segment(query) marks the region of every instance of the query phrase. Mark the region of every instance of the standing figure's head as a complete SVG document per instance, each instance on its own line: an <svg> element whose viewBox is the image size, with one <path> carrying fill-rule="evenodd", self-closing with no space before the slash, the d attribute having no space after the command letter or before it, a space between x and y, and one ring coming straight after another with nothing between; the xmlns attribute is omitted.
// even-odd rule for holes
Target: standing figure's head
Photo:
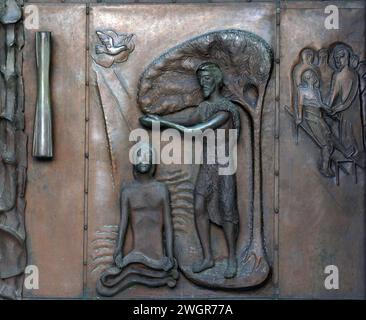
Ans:
<svg viewBox="0 0 366 320"><path fill-rule="evenodd" d="M210 62L205 62L199 66L196 72L199 83L202 89L203 94L204 98L210 97L212 93L221 88L223 83L223 75L218 65L214 63Z"/></svg>
<svg viewBox="0 0 366 320"><path fill-rule="evenodd" d="M136 149L134 154L133 157L133 165L134 175L139 174L148 174L153 177L155 170L155 165L153 160L154 158L154 151L151 145L147 144L140 144Z"/></svg>
<svg viewBox="0 0 366 320"><path fill-rule="evenodd" d="M302 85L306 85L309 89L309 87L314 88L319 88L320 85L318 76L317 75L315 71L311 69L307 69L302 73L301 77Z"/></svg>
<svg viewBox="0 0 366 320"><path fill-rule="evenodd" d="M303 63L310 65L313 64L314 60L315 54L314 50L310 48L305 48L301 51L300 55Z"/></svg>

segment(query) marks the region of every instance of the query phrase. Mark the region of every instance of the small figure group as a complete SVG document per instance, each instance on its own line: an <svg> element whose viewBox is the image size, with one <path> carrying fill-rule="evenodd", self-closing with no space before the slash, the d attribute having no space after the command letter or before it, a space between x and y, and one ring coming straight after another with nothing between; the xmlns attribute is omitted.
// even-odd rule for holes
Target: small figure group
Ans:
<svg viewBox="0 0 366 320"><path fill-rule="evenodd" d="M352 48L342 43L336 43L328 49L321 49L318 53L319 60L315 64L315 51L309 48L303 49L300 54L302 60L292 70L293 89L292 93L296 127L305 122L309 133L321 149L321 157L318 170L326 177L334 177L331 158L333 152L336 148L345 158L355 162L359 166L364 167L364 150L363 127L361 114L358 65L358 58L354 54Z"/></svg>

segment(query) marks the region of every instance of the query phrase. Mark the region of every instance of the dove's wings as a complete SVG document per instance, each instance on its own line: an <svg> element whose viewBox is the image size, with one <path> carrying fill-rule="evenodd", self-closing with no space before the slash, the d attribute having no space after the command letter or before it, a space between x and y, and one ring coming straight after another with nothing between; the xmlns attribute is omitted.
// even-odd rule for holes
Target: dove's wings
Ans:
<svg viewBox="0 0 366 320"><path fill-rule="evenodd" d="M100 40L103 44L103 45L107 47L107 48L114 47L114 41L112 37L100 31L98 31L96 32Z"/></svg>

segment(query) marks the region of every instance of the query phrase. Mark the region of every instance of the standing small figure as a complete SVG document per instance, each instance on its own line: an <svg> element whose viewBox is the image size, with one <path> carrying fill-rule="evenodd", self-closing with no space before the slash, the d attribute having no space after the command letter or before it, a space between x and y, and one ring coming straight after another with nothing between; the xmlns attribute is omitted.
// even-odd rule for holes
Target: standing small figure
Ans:
<svg viewBox="0 0 366 320"><path fill-rule="evenodd" d="M320 85L320 89L322 96L323 101L326 101L327 95L329 94L331 79L333 74L333 70L329 65L329 53L327 48L323 48L318 51L318 65L320 73L320 77L321 81Z"/></svg>
<svg viewBox="0 0 366 320"><path fill-rule="evenodd" d="M336 70L332 78L330 91L327 104L331 107L331 114L337 117L340 123L339 128L339 138L344 147L352 150L348 155L348 157L352 156L357 162L365 166L365 159L362 118L360 92L360 82L359 75L356 70L358 63L358 58L353 52L352 48L342 43L336 45L331 52L331 60Z"/></svg>

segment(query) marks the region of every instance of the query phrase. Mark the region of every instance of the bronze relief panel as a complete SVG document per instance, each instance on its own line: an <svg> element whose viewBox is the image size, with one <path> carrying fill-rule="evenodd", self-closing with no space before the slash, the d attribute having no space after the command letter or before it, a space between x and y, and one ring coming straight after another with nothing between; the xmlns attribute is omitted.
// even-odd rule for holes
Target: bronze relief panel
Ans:
<svg viewBox="0 0 366 320"><path fill-rule="evenodd" d="M253 2L249 3L201 4L61 4L36 4L41 16L39 30L25 29L24 64L25 102L25 133L32 138L37 89L35 35L37 31L52 31L50 89L54 124L53 161L39 161L28 154L27 214L25 218L27 234L28 264L36 265L40 272L40 290L24 290L24 297L113 298L230 298L361 298L365 291L365 199L365 40L364 2L355 1L339 2L340 29L325 29L325 3L314 1ZM21 275L25 266L24 229L23 221L26 161L22 120L22 77L14 82L11 64L0 75L1 138L0 209L0 257L6 255L18 234L20 264L0 260L0 294L21 297L18 278L11 279L2 270L11 270L13 275ZM209 139L213 137L227 154L237 148L237 168L224 176L218 173L225 168L220 162L208 163L208 157L199 163L186 162L186 140L201 130L211 130L205 139L195 139L191 149L209 151ZM22 53L23 42L21 28L14 42L12 27L2 23L0 33L9 35L6 43L0 44L0 64L13 60L14 49L18 50L17 63ZM324 284L326 266L338 266L341 286L339 290L327 290ZM139 131L149 139L142 149L134 149ZM170 162L155 163L165 151ZM19 91L19 107L15 103L15 83ZM32 150L32 139L28 139L28 150Z"/></svg>
<svg viewBox="0 0 366 320"><path fill-rule="evenodd" d="M39 271L39 290L24 290L24 297L81 297L83 293L83 245L84 211L85 105L85 86L86 80L85 65L86 31L85 5L58 5L36 4L39 11L39 30L52 31L52 44L50 86L53 116L54 153L52 161L33 159L32 152L28 153L29 166L27 191L26 195L27 205L26 225L28 240L28 264L37 266ZM35 38L37 30L25 29L26 44L24 50L25 55L24 70L26 113L26 130L28 137L28 150L32 150L33 125L37 95L37 79Z"/></svg>
<svg viewBox="0 0 366 320"><path fill-rule="evenodd" d="M336 297L359 298L364 296L365 284L364 280L365 274L364 254L365 250L365 204L364 199L365 177L365 148L364 131L365 99L364 95L365 81L365 38L364 3L356 2L339 3L339 29L326 29L324 21L327 16L324 12L325 4L310 2L305 4L297 1L283 5L281 9L281 47L280 74L281 96L280 171L279 275L280 296L287 297L330 298ZM325 268L330 265L337 266L342 284L338 290L328 290L323 283L326 277ZM297 28L292 28L295 20Z"/></svg>
<svg viewBox="0 0 366 320"><path fill-rule="evenodd" d="M272 74L274 33L272 27L274 23L273 4L260 6L229 4L224 7L213 5L154 5L124 6L123 10L112 6L92 6L91 11L90 39L92 80L90 119L89 234L88 293L94 296L96 285L100 295L120 297L147 297L152 287L163 287L156 289L160 297L215 296L234 296L232 289L242 289L240 294L247 295L243 289L263 285L252 294L266 296L271 294L270 274L272 254L272 184L261 185L261 175L271 179L271 165L262 168L262 157L271 158L273 150L270 134L273 119L268 117L273 93ZM198 110L204 126L225 126L227 120L220 118L220 110L227 110L232 123L237 123L241 130L238 146L238 172L223 179L217 175L217 169L195 164L158 164L154 181L168 190L170 200L163 201L170 209L174 247L172 257L168 254L171 243L165 231L160 231L159 224L145 224L141 218L142 212L155 204L149 200L150 187L146 186L144 210L132 191L140 182L138 174L133 177L128 150L134 144L129 141L129 133L137 128L150 127L156 121L167 127L180 128L183 123L193 121ZM155 15L145 15L146 10L162 17L159 22L147 21ZM154 230L154 234L146 251L146 234ZM130 209L127 213L122 199L127 199ZM217 89L217 101L209 102ZM123 30L119 25L122 20L126 22ZM222 10L231 18L223 18ZM205 106L210 114L203 115ZM219 188L224 185L230 192ZM175 24L178 15L181 23ZM159 153L159 146L152 146ZM168 144L161 142L162 149Z"/></svg>

